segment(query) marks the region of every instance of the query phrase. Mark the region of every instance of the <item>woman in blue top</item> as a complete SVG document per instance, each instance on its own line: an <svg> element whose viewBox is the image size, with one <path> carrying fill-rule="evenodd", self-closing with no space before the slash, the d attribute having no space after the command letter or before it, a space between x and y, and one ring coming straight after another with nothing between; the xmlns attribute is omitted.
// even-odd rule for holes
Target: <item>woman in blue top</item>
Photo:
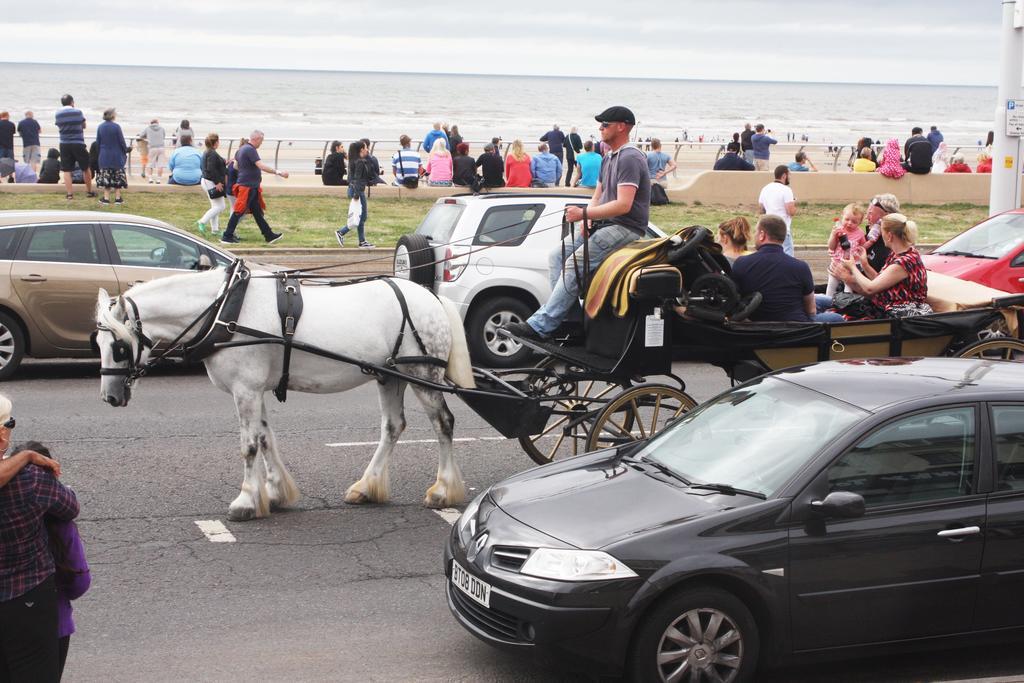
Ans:
<svg viewBox="0 0 1024 683"><path fill-rule="evenodd" d="M97 186L103 189L103 198L98 201L103 205L110 205L110 191L114 190L115 197L114 204L123 205L122 190L128 186L125 171L127 155L130 149L126 142L120 125L116 123L116 111L112 107L103 112L103 122L97 127L96 142L98 146L98 163L99 169L96 182Z"/></svg>
<svg viewBox="0 0 1024 683"><path fill-rule="evenodd" d="M188 185L199 185L202 178L202 153L196 148L192 146L192 135L188 133L182 133L179 139L181 145L171 154L168 165L171 175L169 179L169 184Z"/></svg>

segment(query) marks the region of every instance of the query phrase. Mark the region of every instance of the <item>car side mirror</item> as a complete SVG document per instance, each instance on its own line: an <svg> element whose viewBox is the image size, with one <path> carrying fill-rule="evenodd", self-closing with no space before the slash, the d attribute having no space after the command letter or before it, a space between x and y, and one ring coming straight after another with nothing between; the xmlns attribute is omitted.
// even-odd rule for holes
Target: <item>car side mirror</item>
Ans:
<svg viewBox="0 0 1024 683"><path fill-rule="evenodd" d="M213 268L213 262L211 258L206 254L201 254L196 265L196 270L203 271L209 270Z"/></svg>
<svg viewBox="0 0 1024 683"><path fill-rule="evenodd" d="M860 494L846 491L833 491L822 500L810 502L811 509L825 516L839 518L855 518L863 516L865 512L865 500Z"/></svg>

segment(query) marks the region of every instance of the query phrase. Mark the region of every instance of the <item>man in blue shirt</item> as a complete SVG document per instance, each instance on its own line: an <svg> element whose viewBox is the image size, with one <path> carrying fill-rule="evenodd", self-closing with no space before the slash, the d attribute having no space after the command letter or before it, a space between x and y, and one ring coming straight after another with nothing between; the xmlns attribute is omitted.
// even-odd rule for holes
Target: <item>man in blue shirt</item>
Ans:
<svg viewBox="0 0 1024 683"><path fill-rule="evenodd" d="M282 234L273 232L264 215L264 205L261 186L263 171L285 178L289 176L288 171L280 171L262 161L257 151L264 139L264 132L255 129L250 135L248 143L242 145L236 153L234 160L238 170L238 177L234 187L235 202L228 226L221 238L221 242L227 244L238 244L241 240L234 234L239 222L245 213L250 213L257 224L266 242L271 244L281 239Z"/></svg>
<svg viewBox="0 0 1024 683"><path fill-rule="evenodd" d="M403 185L407 178L418 180L422 170L422 161L420 155L411 149L411 140L409 136L402 134L399 140L400 144L400 148L393 156L391 161L392 165L392 169L395 177L394 185L398 186Z"/></svg>
<svg viewBox="0 0 1024 683"><path fill-rule="evenodd" d="M55 113L55 122L59 132L59 141L61 168L63 172L67 200L73 199L72 184L72 176L76 162L84 175L87 192L87 197L97 197L92 188L92 174L89 157L89 153L84 140L84 131L86 127L86 120L81 110L74 107L73 97L69 94L65 94L61 99L62 108Z"/></svg>
<svg viewBox="0 0 1024 683"><path fill-rule="evenodd" d="M754 162L757 170L761 171L765 171L769 170L770 149L771 145L777 144L777 140L767 135L763 124L760 123L755 126L755 133L751 138L751 143L753 147Z"/></svg>
<svg viewBox="0 0 1024 683"><path fill-rule="evenodd" d="M577 185L581 187L592 188L596 188L600 173L602 162L602 156L594 151L594 142L588 139L583 145L584 153L576 157L577 179Z"/></svg>
<svg viewBox="0 0 1024 683"><path fill-rule="evenodd" d="M813 163L803 151L795 153L795 161L787 165L790 172L808 172L812 171L817 172L818 170Z"/></svg>
<svg viewBox="0 0 1024 683"><path fill-rule="evenodd" d="M442 129L442 124L439 122L435 122L432 129L424 137L422 143L422 150L429 155L432 150L434 142L438 139L444 139L447 148L451 151L451 149L448 137ZM349 163L355 163L351 159Z"/></svg>
<svg viewBox="0 0 1024 683"><path fill-rule="evenodd" d="M202 176L202 153L196 148L192 146L192 136L188 133L181 133L179 140L180 145L171 155L169 161L169 169L171 173L169 180L169 184L186 185L198 185Z"/></svg>
<svg viewBox="0 0 1024 683"><path fill-rule="evenodd" d="M562 173L562 160L550 153L547 143L541 143L538 147L539 153L532 158L530 164L531 175L533 176L535 186L550 187L557 187Z"/></svg>
<svg viewBox="0 0 1024 683"><path fill-rule="evenodd" d="M787 225L781 217L766 214L758 221L755 238L757 249L754 254L739 257L734 263L731 273L743 296L758 292L763 296L762 303L750 316L751 321L836 322L844 320L840 314L828 312L817 313L814 295L814 284L810 268L807 263L784 253L783 246L787 233Z"/></svg>
<svg viewBox="0 0 1024 683"><path fill-rule="evenodd" d="M661 151L662 144L659 138L653 138L650 143L651 145L651 151L647 156L647 162L651 180L660 184L665 185L667 174L673 171L677 168L677 164L665 153Z"/></svg>
<svg viewBox="0 0 1024 683"><path fill-rule="evenodd" d="M934 154L940 143L944 141L944 136L938 129L936 125L931 125L929 134L926 136L931 146L932 153Z"/></svg>
<svg viewBox="0 0 1024 683"><path fill-rule="evenodd" d="M741 143L733 142L729 142L726 148L726 153L714 163L713 170L720 171L751 171L755 170L755 166L740 156L741 147Z"/></svg>

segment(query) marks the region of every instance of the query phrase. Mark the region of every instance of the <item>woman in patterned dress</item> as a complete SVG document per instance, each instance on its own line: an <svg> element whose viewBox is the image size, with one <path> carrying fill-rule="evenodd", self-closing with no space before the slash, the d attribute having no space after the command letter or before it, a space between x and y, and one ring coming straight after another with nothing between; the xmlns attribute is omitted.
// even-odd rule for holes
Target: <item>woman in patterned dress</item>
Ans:
<svg viewBox="0 0 1024 683"><path fill-rule="evenodd" d="M917 225L901 213L891 213L881 219L882 239L891 252L881 270L876 272L871 266L863 249L858 250L854 258L834 262L830 265L829 272L844 282L850 290L865 296L881 317L900 318L931 313L932 309L927 303L927 272L920 254L914 247L917 239Z"/></svg>

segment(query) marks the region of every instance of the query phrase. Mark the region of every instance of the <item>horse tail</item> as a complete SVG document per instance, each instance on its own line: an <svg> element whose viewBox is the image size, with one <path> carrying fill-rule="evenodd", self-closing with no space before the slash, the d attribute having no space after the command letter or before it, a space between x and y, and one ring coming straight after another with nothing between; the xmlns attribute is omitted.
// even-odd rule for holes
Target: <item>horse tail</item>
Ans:
<svg viewBox="0 0 1024 683"><path fill-rule="evenodd" d="M448 359L446 374L457 386L464 388L475 388L475 382L463 322L454 304L444 296L437 296L449 319L452 335L452 343Z"/></svg>

